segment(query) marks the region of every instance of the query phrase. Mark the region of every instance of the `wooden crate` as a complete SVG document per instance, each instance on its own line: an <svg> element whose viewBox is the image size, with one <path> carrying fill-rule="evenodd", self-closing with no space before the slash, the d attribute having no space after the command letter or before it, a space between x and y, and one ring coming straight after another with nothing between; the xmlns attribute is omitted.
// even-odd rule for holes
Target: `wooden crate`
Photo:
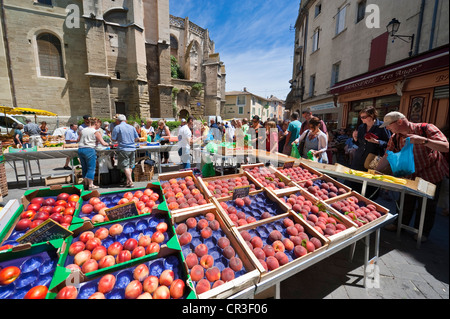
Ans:
<svg viewBox="0 0 450 319"><path fill-rule="evenodd" d="M346 185L342 183L341 183L327 175L321 175L323 176L310 180L313 183L318 180L320 180L324 181L328 183L329 182L333 183L335 187L339 189L342 188L345 192L345 193L338 195L332 198L339 197L344 197L350 193L351 193L352 189ZM295 183L300 187L303 188L314 197L318 198L318 200L329 200L327 199L319 198L313 194L309 191L308 190L308 181L302 181L304 182L299 182Z"/></svg>
<svg viewBox="0 0 450 319"><path fill-rule="evenodd" d="M45 178L45 185L48 186L52 185L71 184L72 182L72 174L67 174L69 175L53 176L49 176Z"/></svg>
<svg viewBox="0 0 450 319"><path fill-rule="evenodd" d="M260 274L265 271L260 263L256 260L255 256L250 254L248 249L241 245L243 238L229 229L214 205L212 205L207 208L197 208L189 212L185 212L172 216L172 224L176 228L177 224L184 222L189 218L204 216L209 213L214 214L214 218L219 222L220 229L229 240L236 253L241 260L246 271L246 273L215 288L196 296L200 299L219 299L226 298L244 289L254 285L259 282ZM181 247L184 262L186 256L194 250L191 244L190 244ZM215 240L213 238L211 242L201 239L202 243L206 241L206 246ZM221 248L217 247L216 253L221 253ZM185 263L186 270L189 274L189 269Z"/></svg>
<svg viewBox="0 0 450 319"><path fill-rule="evenodd" d="M361 226L357 227L355 234L357 234L378 224L382 222L388 215L389 211L390 210L386 208L371 200L366 198L360 194L354 191L353 191L344 197L338 198L333 198L324 202L330 206L330 208L338 212L332 205L339 201L345 200L353 196L357 198L359 202L360 201L366 203L366 206L370 204L375 206L377 211L382 215L378 218ZM345 215L342 212L341 215Z"/></svg>
<svg viewBox="0 0 450 319"><path fill-rule="evenodd" d="M262 189L262 187L259 182L258 182L247 172L242 172L244 173L228 175L224 176L220 176L205 178L198 177L197 179L205 194L210 198L216 196L208 189L207 184L211 181L219 180L236 178L245 176L249 181L251 183L255 185L257 191ZM231 195L227 196L223 196L226 197L231 197ZM254 193L256 192L250 192L250 194Z"/></svg>
<svg viewBox="0 0 450 319"><path fill-rule="evenodd" d="M324 175L315 169L303 163L299 163L298 165L294 165L293 168L299 167L307 171L312 175L311 177L297 180L289 176L288 172L287 172L281 167L277 168L280 174L290 181L295 183L299 183L302 182L316 178L322 177Z"/></svg>
<svg viewBox="0 0 450 319"><path fill-rule="evenodd" d="M252 172L245 170L250 170L256 168L254 167L261 168L266 168L270 173L275 175L280 180L285 183L285 187L281 189L274 189L273 191L276 193L285 189L290 188L297 187L297 185L292 182L292 181L282 174L274 167L270 165L266 165L262 163L259 163L255 164L241 165L241 172L247 172L258 184L261 188L264 188L264 186L261 181L260 181L254 176Z"/></svg>

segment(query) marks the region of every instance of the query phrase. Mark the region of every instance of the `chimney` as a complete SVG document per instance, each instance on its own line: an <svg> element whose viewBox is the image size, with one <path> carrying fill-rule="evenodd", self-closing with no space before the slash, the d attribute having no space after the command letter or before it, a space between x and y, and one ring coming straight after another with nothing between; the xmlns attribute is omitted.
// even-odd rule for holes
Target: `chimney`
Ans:
<svg viewBox="0 0 450 319"><path fill-rule="evenodd" d="M243 92L247 92L247 88L245 86L243 89Z"/></svg>

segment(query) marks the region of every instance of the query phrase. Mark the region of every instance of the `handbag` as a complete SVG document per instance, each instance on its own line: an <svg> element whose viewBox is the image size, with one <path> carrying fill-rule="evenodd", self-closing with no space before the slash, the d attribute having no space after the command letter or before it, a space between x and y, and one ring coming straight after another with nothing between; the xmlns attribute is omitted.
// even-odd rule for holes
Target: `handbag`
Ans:
<svg viewBox="0 0 450 319"><path fill-rule="evenodd" d="M377 166L379 159L377 155L372 153L369 153L366 158L364 164L364 168L368 170L371 169L372 169L373 165Z"/></svg>

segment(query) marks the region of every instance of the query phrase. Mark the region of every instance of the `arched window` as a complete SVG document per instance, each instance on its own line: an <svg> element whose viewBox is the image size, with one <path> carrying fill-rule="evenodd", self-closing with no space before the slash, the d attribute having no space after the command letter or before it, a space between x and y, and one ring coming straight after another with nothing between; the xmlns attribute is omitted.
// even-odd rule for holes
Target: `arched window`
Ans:
<svg viewBox="0 0 450 319"><path fill-rule="evenodd" d="M62 52L61 43L59 39L55 36L49 33L45 33L38 35L36 39L38 52L40 72L40 76L60 77L64 77L64 72Z"/></svg>
<svg viewBox="0 0 450 319"><path fill-rule="evenodd" d="M171 55L175 56L178 60L178 42L177 38L173 35L170 35L170 51Z"/></svg>

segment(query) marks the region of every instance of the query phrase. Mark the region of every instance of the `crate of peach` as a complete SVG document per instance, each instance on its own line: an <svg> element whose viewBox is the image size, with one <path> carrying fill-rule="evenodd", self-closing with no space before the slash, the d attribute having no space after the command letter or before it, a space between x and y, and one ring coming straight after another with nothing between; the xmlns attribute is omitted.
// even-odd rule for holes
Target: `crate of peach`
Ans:
<svg viewBox="0 0 450 319"><path fill-rule="evenodd" d="M197 179L191 170L181 172L160 174L159 179L164 199L171 214L175 214L190 210L198 206L203 207L211 203L209 199L203 191Z"/></svg>
<svg viewBox="0 0 450 319"><path fill-rule="evenodd" d="M387 216L390 210L364 197L358 193L353 191L350 194L343 198L334 198L327 201L326 202L330 207L338 212L346 218L358 226L357 227L356 234L369 228L383 221Z"/></svg>
<svg viewBox="0 0 450 319"><path fill-rule="evenodd" d="M299 165L288 168L281 167L277 168L278 172L282 174L288 180L293 182L296 184L306 181L315 179L323 176L323 174L316 170L303 163L299 163Z"/></svg>
<svg viewBox="0 0 450 319"><path fill-rule="evenodd" d="M58 273L61 283L74 272L78 272L82 275L94 275L102 271L113 269L118 266L128 265L149 256L156 256L168 253L165 251L180 251L168 214L158 213L128 218L95 226L91 223L87 223L75 230L73 236L67 238L60 259Z"/></svg>
<svg viewBox="0 0 450 319"><path fill-rule="evenodd" d="M261 187L269 188L276 193L279 191L298 186L281 174L280 174L278 170L272 166L266 166L262 163L258 163L256 164L241 165L241 170L248 173Z"/></svg>
<svg viewBox="0 0 450 319"><path fill-rule="evenodd" d="M159 184L150 183L144 188L138 188L128 189L124 191L117 191L102 193L100 193L96 190L84 195L81 197L82 201L81 208L77 213L77 217L81 218L84 221L90 221L94 224L96 224L110 221L108 217L107 210L115 207L133 202L136 204L136 211L138 215L140 215L152 213L153 210L158 209L158 211L167 211Z"/></svg>
<svg viewBox="0 0 450 319"><path fill-rule="evenodd" d="M288 269L296 266L312 257L316 254L327 249L329 240L318 232L297 215L290 211L289 213L271 220L266 223L250 224L238 229L233 229L242 237L241 245L247 249L258 261L265 270L261 275L261 281L269 280Z"/></svg>
<svg viewBox="0 0 450 319"><path fill-rule="evenodd" d="M297 183L298 185L308 191L308 192L319 200L327 201L332 198L343 197L347 195L352 191L351 188L345 185L326 175L313 179L300 182Z"/></svg>
<svg viewBox="0 0 450 319"><path fill-rule="evenodd" d="M273 218L279 215L285 214L289 211L289 207L279 199L275 193L269 189L263 189L254 194L243 197L239 197L234 199L230 198L212 198L213 202L219 211L228 227L235 227L239 228L248 224L256 223L265 220Z"/></svg>
<svg viewBox="0 0 450 319"><path fill-rule="evenodd" d="M203 299L212 298L217 299L226 298L241 290L256 284L259 280L262 269L254 259L242 248L234 234L226 225L214 205L206 209L200 207L192 211L172 216L173 223L179 242L187 271L193 283L198 298Z"/></svg>
<svg viewBox="0 0 450 319"><path fill-rule="evenodd" d="M251 175L246 172L239 174L228 175L224 177L215 177L203 178L199 177L198 181L204 192L208 198L215 197L215 198L232 197L234 189L239 187L250 186L250 194L253 194L254 192L262 189L262 187Z"/></svg>
<svg viewBox="0 0 450 319"><path fill-rule="evenodd" d="M52 290L52 298L57 299L125 299L129 300L136 299L195 299L195 294L185 271L181 257L180 252L174 253L169 254L165 253L155 258L147 257L142 260L136 261L124 267L118 267L110 271L104 271L94 274L90 274L80 277L80 281L78 285L71 285L64 282L59 285Z"/></svg>
<svg viewBox="0 0 450 319"><path fill-rule="evenodd" d="M322 201L315 200L310 193L302 189L301 190L288 192L278 195L283 202L302 219L322 235L329 239L330 243L328 248L335 244L340 242L345 239L350 238L356 232L357 226L354 222L346 218L341 214L333 209Z"/></svg>

